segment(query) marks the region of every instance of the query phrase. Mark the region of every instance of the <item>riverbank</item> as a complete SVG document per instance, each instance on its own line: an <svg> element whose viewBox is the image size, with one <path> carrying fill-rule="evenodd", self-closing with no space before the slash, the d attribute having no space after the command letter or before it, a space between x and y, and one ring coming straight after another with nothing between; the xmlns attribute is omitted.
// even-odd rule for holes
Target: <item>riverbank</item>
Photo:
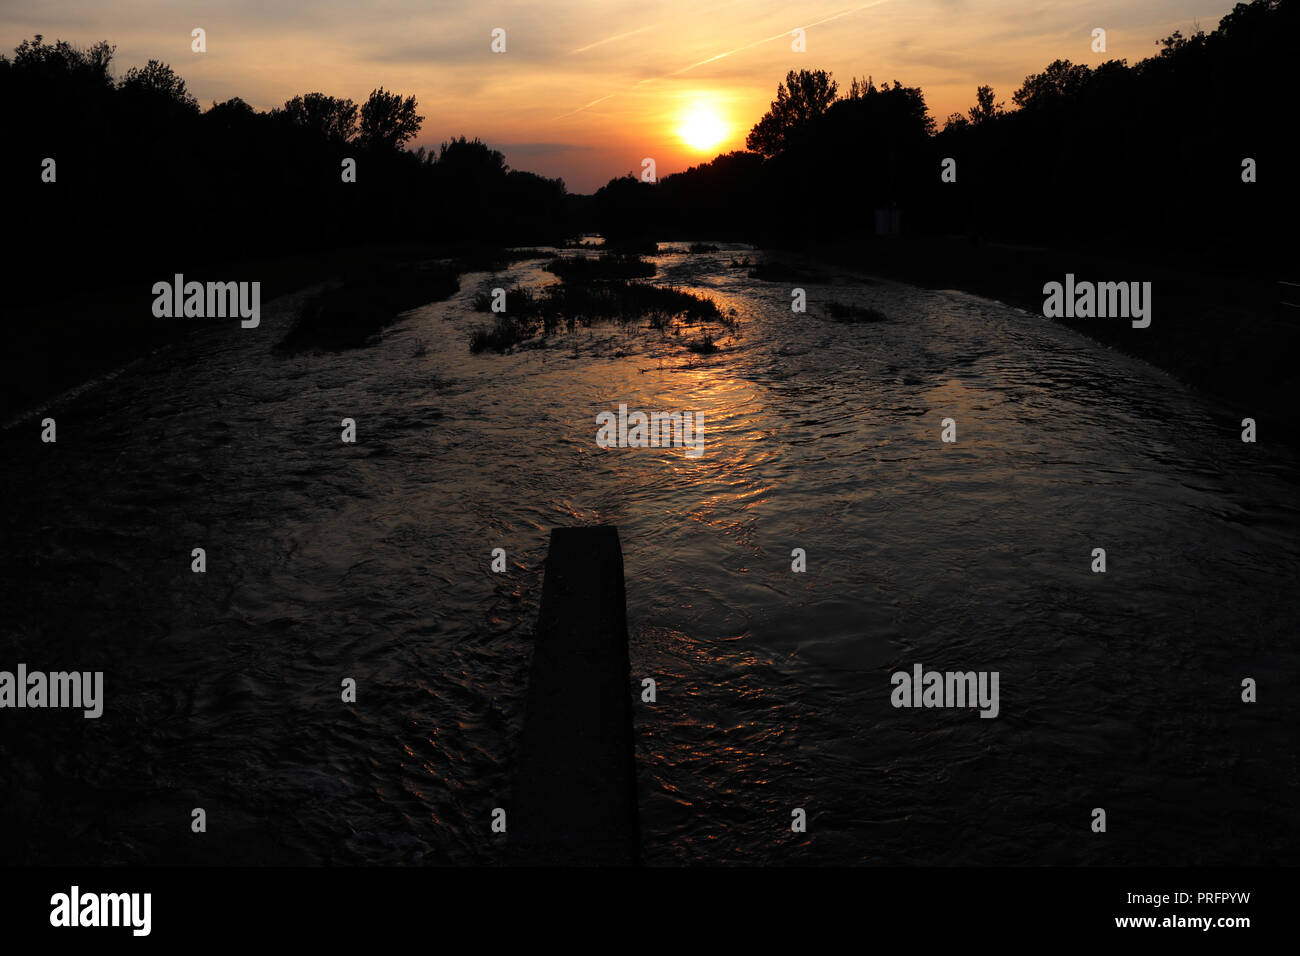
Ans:
<svg viewBox="0 0 1300 956"><path fill-rule="evenodd" d="M1279 437L1290 432L1279 422L1294 379L1292 359L1300 339L1300 321L1285 314L1274 279L1223 269L1204 268L1151 253L1122 256L984 242L974 243L965 238L901 239L799 250L820 261L933 289L957 289L1042 315L1044 282L1063 281L1066 274L1093 281L1151 281L1153 318L1149 329L1133 328L1128 321L1109 319L1057 319L1102 343L1160 368L1194 389L1213 396L1246 416L1280 423L1270 432Z"/></svg>
<svg viewBox="0 0 1300 956"><path fill-rule="evenodd" d="M32 303L4 310L8 345L0 360L0 423L10 420L150 353L185 339L195 328L212 320L160 318L152 316L152 283L147 277L125 278L112 289L75 290L53 302ZM499 261L500 249L475 246L402 243L295 253L269 260L234 259L184 270L197 278L245 279L260 282L262 303L316 284L372 269L449 258L459 259L466 268L484 268L484 264Z"/></svg>

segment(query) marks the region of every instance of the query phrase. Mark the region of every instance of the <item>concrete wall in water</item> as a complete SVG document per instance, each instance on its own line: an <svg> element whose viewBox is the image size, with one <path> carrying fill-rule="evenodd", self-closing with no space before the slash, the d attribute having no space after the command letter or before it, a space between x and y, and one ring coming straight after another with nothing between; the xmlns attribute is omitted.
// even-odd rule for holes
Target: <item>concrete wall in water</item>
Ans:
<svg viewBox="0 0 1300 956"><path fill-rule="evenodd" d="M613 525L583 528L555 528L551 533L526 708L508 824L508 861L534 865L629 865L640 861L632 704L622 554L617 530Z"/></svg>

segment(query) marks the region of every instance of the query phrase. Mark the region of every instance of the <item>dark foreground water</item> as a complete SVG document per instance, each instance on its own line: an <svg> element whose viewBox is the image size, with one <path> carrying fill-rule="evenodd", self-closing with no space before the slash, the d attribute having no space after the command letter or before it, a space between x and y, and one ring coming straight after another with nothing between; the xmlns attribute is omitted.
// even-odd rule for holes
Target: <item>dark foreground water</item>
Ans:
<svg viewBox="0 0 1300 956"><path fill-rule="evenodd" d="M468 306L479 287L551 281L534 261L497 276L467 275L456 298L413 311L374 347L340 354L273 355L294 300L282 300L257 330L208 328L56 408L58 444L40 445L35 419L5 433L2 668L105 670L103 718L54 711L0 711L0 862L493 863L504 857L490 812L507 807L549 528L563 524L616 523L626 556L633 679L656 678L659 702L636 706L645 857L652 863L1245 863L1298 859L1296 461L1272 444L1239 441L1240 411L1215 406L1159 372L1046 320L967 295L850 279L808 284L809 314L791 314L789 285L753 281L723 253L660 256L661 279L710 295L741 322L721 353L699 356L647 332L598 326L510 356L468 354L468 332L487 320ZM1000 715L890 707L890 673L920 663L928 668L1000 672ZM598 449L594 415L624 402L632 409L702 412L707 450L696 460L677 449ZM828 300L878 307L889 321L847 326L822 317ZM509 573L489 573L492 548L508 550ZM1259 704L1240 702L1242 678L1259 681ZM191 808L207 810L208 834L190 833ZM357 420L357 445L339 441L341 418ZM342 678L358 680L358 703L340 703ZM807 809L808 833L790 832L791 808ZM1106 548L1108 573L1090 573L1092 548ZM207 574L190 573L193 547L207 549ZM1108 833L1090 832L1092 808L1106 808ZM958 443L939 442L944 417L957 420ZM808 572L790 573L794 547L807 549Z"/></svg>

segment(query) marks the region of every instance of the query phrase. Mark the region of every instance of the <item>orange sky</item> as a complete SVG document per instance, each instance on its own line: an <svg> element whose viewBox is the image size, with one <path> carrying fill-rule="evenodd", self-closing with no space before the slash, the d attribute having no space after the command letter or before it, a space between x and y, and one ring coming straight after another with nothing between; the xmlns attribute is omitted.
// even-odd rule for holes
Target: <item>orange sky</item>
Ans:
<svg viewBox="0 0 1300 956"><path fill-rule="evenodd" d="M1091 64L1118 57L1134 62L1155 52L1157 39L1177 29L1214 28L1232 0L1167 0L1100 2L1061 0L881 0L795 3L772 0L579 0L520 2L489 0L276 0L113 0L48 0L0 10L0 45L9 50L35 33L84 45L105 39L117 45L116 72L156 57L174 66L204 107L237 94L261 110L314 90L362 101L375 85L416 96L425 122L417 144L431 146L458 134L483 139L504 152L511 166L565 178L572 191L588 191L654 157L660 177L744 144L745 133L763 113L788 69L829 69L845 88L854 74L921 87L937 121L972 104L976 85L989 82L1006 101L1025 77L1058 57ZM695 134L720 121L719 141L694 149L679 136L686 113L701 114ZM197 26L207 32L207 53L192 53L190 33ZM1107 53L1092 53L1092 30L1106 29ZM805 28L807 52L792 52L791 30ZM491 31L506 30L506 53L491 52Z"/></svg>

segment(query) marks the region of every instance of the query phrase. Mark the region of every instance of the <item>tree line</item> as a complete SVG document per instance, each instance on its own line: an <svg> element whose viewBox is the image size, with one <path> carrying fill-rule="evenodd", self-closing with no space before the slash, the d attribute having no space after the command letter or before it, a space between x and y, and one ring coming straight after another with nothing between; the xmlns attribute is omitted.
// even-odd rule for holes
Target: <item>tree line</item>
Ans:
<svg viewBox="0 0 1300 956"><path fill-rule="evenodd" d="M6 118L6 149L0 153L18 302L77 287L202 271L208 263L385 242L463 245L543 244L595 228L612 238L730 238L792 246L871 237L877 209L895 210L901 233L1041 244L1160 248L1251 270L1284 269L1292 244L1277 241L1278 226L1295 222L1297 192L1288 181L1290 64L1300 0L1255 0L1239 4L1211 31L1165 36L1154 55L1133 65L1114 59L1091 66L1058 59L1024 81L1007 103L981 85L969 110L936 126L920 88L853 77L846 89L822 70L791 71L740 150L649 184L628 174L587 197L569 196L563 181L508 168L501 153L463 135L432 150L406 148L423 124L415 99L377 87L363 103L312 91L260 113L237 97L202 109L172 67L153 60L113 80L113 47L104 41L85 49L36 36L0 59L0 108ZM343 182L347 159L356 162L356 183ZM55 183L42 182L46 160L55 161ZM1257 182L1243 183L1245 161L1253 162Z"/></svg>
<svg viewBox="0 0 1300 956"><path fill-rule="evenodd" d="M897 209L901 233L924 236L956 235L1037 244L1164 248L1172 255L1213 256L1222 263L1254 269L1283 268L1292 244L1278 241L1278 223L1294 223L1297 208L1287 152L1295 120L1290 116L1291 54L1297 40L1298 0L1255 0L1237 5L1212 32L1174 33L1159 42L1156 54L1132 66L1118 59L1091 66L1060 59L1026 78L1007 106L990 86L980 86L967 113L950 115L938 129L920 88L855 79L843 90L828 71L790 71L768 110L748 134L747 147L648 185L630 174L609 182L596 193L596 224L608 234L730 238L791 246L872 236L875 209Z"/></svg>
<svg viewBox="0 0 1300 956"><path fill-rule="evenodd" d="M6 119L6 147L0 159L11 238L18 240L11 260L17 301L38 301L57 293L164 277L173 272L197 274L219 262L281 256L363 244L408 242L436 246L560 241L570 234L570 201L563 181L509 168L501 154L476 139L453 138L434 150L406 148L423 124L415 98L376 87L362 104L316 91L293 97L278 108L259 112L237 97L202 108L171 66L153 59L115 79L110 71L115 48L105 41L84 49L37 35L0 59L0 110ZM345 159L355 162L355 182L348 182Z"/></svg>

